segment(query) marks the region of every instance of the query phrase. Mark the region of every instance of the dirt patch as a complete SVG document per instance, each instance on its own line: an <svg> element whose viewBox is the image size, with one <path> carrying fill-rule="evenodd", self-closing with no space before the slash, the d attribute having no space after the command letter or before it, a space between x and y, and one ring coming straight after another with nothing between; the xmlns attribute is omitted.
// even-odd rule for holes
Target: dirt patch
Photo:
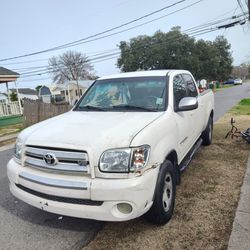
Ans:
<svg viewBox="0 0 250 250"><path fill-rule="evenodd" d="M3 136L19 132L20 131L23 129L23 124L18 124L14 125L9 125L4 127L0 127L0 137Z"/></svg>
<svg viewBox="0 0 250 250"><path fill-rule="evenodd" d="M203 147L195 157L189 167L182 175L182 183L177 189L177 195L174 215L171 221L164 226L158 227L150 224L142 218L136 219L128 222L116 223L107 223L102 231L99 232L95 240L88 245L85 249L227 249L228 242L230 235L234 217L246 168L247 158L250 152L250 145L246 144L239 140L224 139L225 134L230 128L229 122L232 115L228 114L218 121L214 127L214 135L213 144L208 147ZM236 123L241 129L250 127L250 116L234 116Z"/></svg>

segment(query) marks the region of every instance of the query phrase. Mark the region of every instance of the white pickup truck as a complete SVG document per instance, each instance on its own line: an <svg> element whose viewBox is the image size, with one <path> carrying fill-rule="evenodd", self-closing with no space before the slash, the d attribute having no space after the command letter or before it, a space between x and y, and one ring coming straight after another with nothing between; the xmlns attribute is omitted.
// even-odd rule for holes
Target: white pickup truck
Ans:
<svg viewBox="0 0 250 250"><path fill-rule="evenodd" d="M214 100L212 91L208 90L200 94L195 81L190 72L182 70L157 70L153 71L124 73L98 78L81 98L73 109L66 113L39 123L22 131L17 138L14 157L8 163L8 176L10 183L10 189L13 195L31 205L46 211L63 215L107 221L123 221L132 219L145 214L151 222L159 225L168 222L173 214L176 191L176 185L180 184L181 172L186 168L194 154L201 145L210 145L212 138Z"/></svg>

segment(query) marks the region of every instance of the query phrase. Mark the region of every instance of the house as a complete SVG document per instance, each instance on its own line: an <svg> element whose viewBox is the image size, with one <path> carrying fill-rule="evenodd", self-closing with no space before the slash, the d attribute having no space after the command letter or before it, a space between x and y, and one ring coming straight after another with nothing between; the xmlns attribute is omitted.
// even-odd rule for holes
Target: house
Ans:
<svg viewBox="0 0 250 250"><path fill-rule="evenodd" d="M26 98L29 99L33 100L37 100L38 98L37 91L33 89L27 88L18 88L18 92L20 100L22 100ZM17 93L17 90L15 89L9 89L9 94L13 93Z"/></svg>
<svg viewBox="0 0 250 250"><path fill-rule="evenodd" d="M45 86L42 86L39 90L39 91L38 95L40 99L43 99L41 100L45 103L51 103L51 97L52 95L49 87Z"/></svg>
<svg viewBox="0 0 250 250"><path fill-rule="evenodd" d="M51 95L55 102L65 101L71 104L72 106L78 99L79 101L79 96L82 96L87 89L91 86L94 81L92 80L79 80L78 82L78 86L76 81L69 81L64 83L66 84L53 84L49 86L50 92L51 90ZM79 94L78 91L78 87L79 85Z"/></svg>
<svg viewBox="0 0 250 250"><path fill-rule="evenodd" d="M45 103L50 103L52 102L56 103L61 102L65 102L65 97L62 93L65 89L65 87L64 86L60 86L55 84L51 84L53 85L43 86L39 89L39 91L38 95L41 100Z"/></svg>
<svg viewBox="0 0 250 250"><path fill-rule="evenodd" d="M92 80L79 80L78 82L78 86L76 81L70 81L66 82L63 84L53 84L41 87L38 94L39 98L43 100L43 102L48 103L54 102L55 103L63 102L67 102L72 105L74 105L77 100L79 100L79 96L82 96L85 91L91 86L94 81ZM78 87L79 85L79 94L78 91Z"/></svg>
<svg viewBox="0 0 250 250"><path fill-rule="evenodd" d="M53 84L49 86L51 93L52 98L54 102L58 103L59 102L66 102L66 97L64 93L64 92L66 88L64 85Z"/></svg>
<svg viewBox="0 0 250 250"><path fill-rule="evenodd" d="M91 86L94 81L95 80L80 80L79 82L78 80L79 90L79 94L78 91L77 82L75 81L68 81L70 82L66 83L67 89L64 95L66 92L67 100L70 104L74 105L74 104L78 99L79 101L79 96L81 97L87 89Z"/></svg>

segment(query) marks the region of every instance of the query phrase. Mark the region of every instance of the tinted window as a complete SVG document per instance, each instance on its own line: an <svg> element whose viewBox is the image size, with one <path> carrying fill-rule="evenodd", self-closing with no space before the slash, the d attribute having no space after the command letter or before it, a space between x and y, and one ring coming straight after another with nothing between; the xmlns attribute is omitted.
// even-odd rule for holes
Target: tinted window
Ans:
<svg viewBox="0 0 250 250"><path fill-rule="evenodd" d="M186 87L185 83L181 75L176 75L173 80L173 84L174 100L174 107L177 108L181 99L187 96Z"/></svg>
<svg viewBox="0 0 250 250"><path fill-rule="evenodd" d="M182 76L185 82L187 90L187 97L197 97L198 93L196 87L196 86L192 78L189 74L183 74Z"/></svg>

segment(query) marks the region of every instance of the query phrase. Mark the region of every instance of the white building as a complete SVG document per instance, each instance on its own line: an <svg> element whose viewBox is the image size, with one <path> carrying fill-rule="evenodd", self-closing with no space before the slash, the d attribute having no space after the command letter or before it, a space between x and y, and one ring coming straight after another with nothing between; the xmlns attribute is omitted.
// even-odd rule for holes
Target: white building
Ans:
<svg viewBox="0 0 250 250"><path fill-rule="evenodd" d="M78 91L77 82L75 81L69 81L64 83L66 84L53 84L45 86L42 87L39 91L39 97L43 99L44 102L49 102L53 99L54 102L67 102L72 105L79 99L79 96L82 96L87 89L91 86L94 81L95 80L80 80L79 82L78 80L79 90L79 94Z"/></svg>
<svg viewBox="0 0 250 250"><path fill-rule="evenodd" d="M25 98L33 100L37 100L38 98L37 91L33 89L27 88L18 88L18 91L20 100L23 100ZM17 93L16 90L17 89L9 89L9 93L11 94L12 93Z"/></svg>

